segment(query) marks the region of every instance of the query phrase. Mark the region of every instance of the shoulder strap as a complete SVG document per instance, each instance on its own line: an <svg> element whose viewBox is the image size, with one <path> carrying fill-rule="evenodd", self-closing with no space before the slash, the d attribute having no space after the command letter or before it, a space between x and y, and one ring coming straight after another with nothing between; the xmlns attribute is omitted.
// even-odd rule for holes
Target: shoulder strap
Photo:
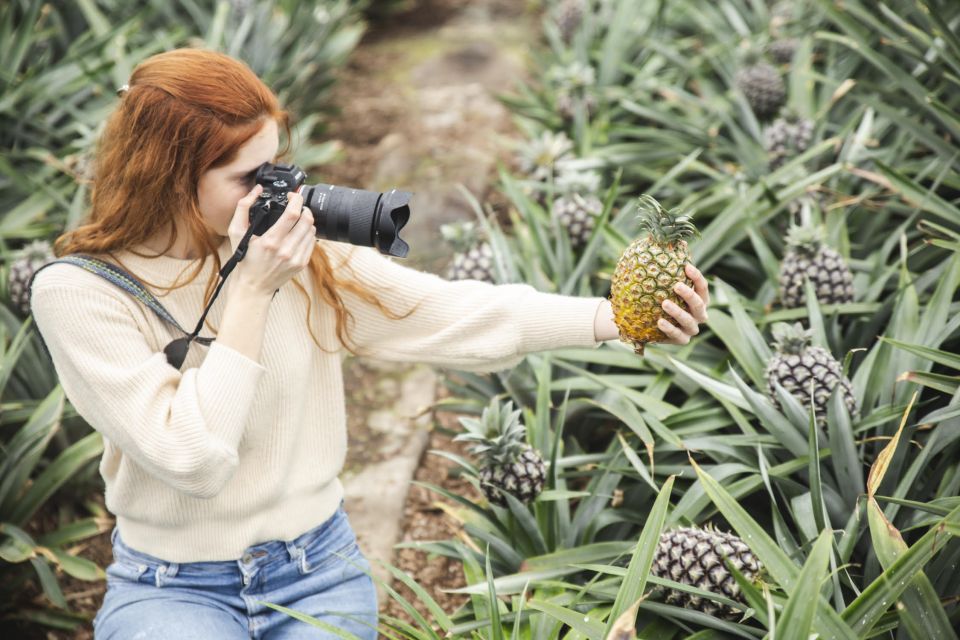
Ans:
<svg viewBox="0 0 960 640"><path fill-rule="evenodd" d="M185 335L189 334L151 293L136 278L120 267L92 256L80 254L72 254L48 262L43 265L34 273L28 286L28 292L36 275L45 267L58 263L66 263L75 265L102 277L126 291L157 314L162 319L175 327ZM193 340L205 345L211 344L215 338L205 337L197 337Z"/></svg>

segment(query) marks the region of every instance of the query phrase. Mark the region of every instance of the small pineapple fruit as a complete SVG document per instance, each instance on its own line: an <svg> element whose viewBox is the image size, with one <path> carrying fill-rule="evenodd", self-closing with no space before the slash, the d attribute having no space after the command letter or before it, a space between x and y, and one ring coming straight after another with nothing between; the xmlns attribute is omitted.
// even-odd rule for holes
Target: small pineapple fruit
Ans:
<svg viewBox="0 0 960 640"><path fill-rule="evenodd" d="M576 251L582 249L587 243L596 225L596 220L602 212L604 206L598 197L591 195L584 196L578 193L572 193L556 199L553 204L551 210L552 217L567 230L572 248Z"/></svg>
<svg viewBox="0 0 960 640"><path fill-rule="evenodd" d="M503 492L509 493L525 504L534 500L542 491L546 474L543 459L536 450L525 442L525 426L518 420L522 410L514 411L512 400L503 405L494 397L479 419L463 417L458 419L468 432L456 436L453 440L473 443L469 451L483 460L479 475L481 489L489 502L501 506L508 505Z"/></svg>
<svg viewBox="0 0 960 640"><path fill-rule="evenodd" d="M651 569L653 575L718 594L739 602L744 602L739 586L721 558L725 558L749 580L756 581L762 569L762 564L746 543L734 534L718 531L709 526L707 528L681 527L665 531L661 534ZM693 609L715 616L727 618L737 618L742 612L703 597L669 588L665 602Z"/></svg>
<svg viewBox="0 0 960 640"><path fill-rule="evenodd" d="M811 403L810 396L812 387L814 413L818 424L824 424L827 416L827 403L832 392L839 384L842 398L851 416L856 417L859 411L849 379L843 376L841 364L825 348L810 346L812 331L804 329L800 323L789 324L777 321L773 326L772 331L776 352L768 363L765 373L769 397L778 410L781 406L775 392L775 383L779 384L809 410Z"/></svg>
<svg viewBox="0 0 960 640"><path fill-rule="evenodd" d="M767 120L776 115L779 110L786 102L786 88L780 73L770 64L760 61L744 67L737 72L735 80L737 85L744 94L754 113L759 120Z"/></svg>
<svg viewBox="0 0 960 640"><path fill-rule="evenodd" d="M776 39L769 43L766 48L766 52L772 60L778 64L786 65L791 63L798 46L798 42L797 38L785 37Z"/></svg>
<svg viewBox="0 0 960 640"><path fill-rule="evenodd" d="M16 258L10 263L8 277L8 294L11 302L18 311L24 316L30 315L30 286L34 273L47 263L55 259L50 243L44 240L36 240L27 245L16 254Z"/></svg>
<svg viewBox="0 0 960 640"><path fill-rule="evenodd" d="M493 251L489 242L481 240L480 233L475 222L468 222L458 222L441 225L440 230L443 237L454 249L454 254L446 275L448 280L477 280L494 283Z"/></svg>
<svg viewBox="0 0 960 640"><path fill-rule="evenodd" d="M818 226L795 226L790 227L787 236L787 248L782 262L779 276L780 296L783 306L787 308L804 307L806 300L804 285L804 277L810 279L820 304L837 304L853 302L854 296L851 271L841 255L835 250L825 244L822 228Z"/></svg>
<svg viewBox="0 0 960 640"><path fill-rule="evenodd" d="M569 44L582 22L586 6L586 0L564 0L559 6L555 17L555 21L559 30L564 43Z"/></svg>
<svg viewBox="0 0 960 640"><path fill-rule="evenodd" d="M800 117L793 113L787 113L774 121L764 132L764 143L768 156L768 162L771 170L775 170L791 159L802 153L808 149L812 140L814 125L812 121Z"/></svg>
<svg viewBox="0 0 960 640"><path fill-rule="evenodd" d="M675 214L666 210L650 195L640 197L640 224L648 233L633 242L622 254L616 266L611 285L611 303L621 340L634 345L636 353L642 355L645 344L667 338L657 326L659 318L668 318L661 306L664 299L669 299L686 310L686 302L673 291L678 281L692 287L692 281L686 276L685 265L691 261L684 238L694 235L697 231L688 216Z"/></svg>

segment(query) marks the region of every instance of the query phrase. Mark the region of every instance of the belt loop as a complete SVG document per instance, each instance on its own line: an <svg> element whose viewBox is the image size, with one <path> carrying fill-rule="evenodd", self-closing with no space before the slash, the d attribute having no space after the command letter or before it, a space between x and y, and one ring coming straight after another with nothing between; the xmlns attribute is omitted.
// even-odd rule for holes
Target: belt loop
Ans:
<svg viewBox="0 0 960 640"><path fill-rule="evenodd" d="M155 585L159 588L163 586L164 579L167 569L167 565L161 563L157 568L155 574Z"/></svg>
<svg viewBox="0 0 960 640"><path fill-rule="evenodd" d="M291 560L294 561L298 560L303 553L303 549L298 546L295 542L291 541L285 541L286 548Z"/></svg>

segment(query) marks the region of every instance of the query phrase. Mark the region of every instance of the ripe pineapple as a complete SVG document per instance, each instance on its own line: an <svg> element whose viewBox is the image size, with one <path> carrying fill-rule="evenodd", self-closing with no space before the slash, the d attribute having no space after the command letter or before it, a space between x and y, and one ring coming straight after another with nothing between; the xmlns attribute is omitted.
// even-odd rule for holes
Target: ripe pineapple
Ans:
<svg viewBox="0 0 960 640"><path fill-rule="evenodd" d="M680 281L692 287L692 281L686 276L685 265L691 261L684 238L698 233L689 217L664 210L653 197L645 195L640 198L640 223L648 234L633 242L619 258L611 283L611 301L615 322L620 331L620 340L634 344L636 353L642 355L645 344L667 338L656 324L661 317L671 320L661 307L663 300L668 299L686 310L686 303L672 289Z"/></svg>
<svg viewBox="0 0 960 640"><path fill-rule="evenodd" d="M803 329L800 323L790 324L779 322L773 325L772 331L776 352L768 363L765 373L769 397L778 410L780 405L775 393L775 381L795 397L809 410L810 406L811 381L815 416L818 424L824 424L827 416L827 403L834 388L840 384L842 398L851 416L856 417L859 411L850 380L843 376L841 364L825 348L810 346L812 331Z"/></svg>
<svg viewBox="0 0 960 640"><path fill-rule="evenodd" d="M776 119L764 132L764 140L765 148L768 154L768 162L771 170L775 170L791 159L802 153L809 148L812 139L814 125L812 121L798 116L792 113L788 113Z"/></svg>
<svg viewBox="0 0 960 640"><path fill-rule="evenodd" d="M578 193L572 193L556 199L551 207L551 215L559 224L566 228L572 247L575 251L584 247L595 229L597 217L602 213L603 205L599 198L593 195L582 196Z"/></svg>
<svg viewBox="0 0 960 640"><path fill-rule="evenodd" d="M30 315L30 286L34 273L42 266L55 258L50 243L44 240L36 240L27 245L17 253L17 258L9 265L8 280L8 292L9 298L14 307L24 316Z"/></svg>
<svg viewBox="0 0 960 640"><path fill-rule="evenodd" d="M757 118L761 120L766 120L774 116L786 102L786 87L777 69L765 62L756 62L744 67L736 75L735 81L737 85L744 94Z"/></svg>
<svg viewBox="0 0 960 640"><path fill-rule="evenodd" d="M787 308L797 308L805 305L804 277L808 277L816 292L817 298L821 304L836 304L852 302L854 297L851 271L841 255L835 250L825 244L822 228L816 227L792 226L787 235L787 249L781 265L779 278L781 303Z"/></svg>
<svg viewBox="0 0 960 640"><path fill-rule="evenodd" d="M444 224L440 228L441 234L445 240L451 244L455 252L446 275L448 280L464 280L471 279L494 283L493 260L493 251L489 242L481 240L479 230L473 221Z"/></svg>
<svg viewBox="0 0 960 640"><path fill-rule="evenodd" d="M738 585L721 558L726 557L735 568L751 581L756 581L762 569L760 561L745 542L734 534L718 531L708 525L708 528L681 527L666 531L661 534L651 569L653 575L722 595L739 602L744 602ZM739 617L740 611L705 598L669 588L665 602L701 611L710 615L731 618Z"/></svg>
<svg viewBox="0 0 960 640"><path fill-rule="evenodd" d="M474 443L470 448L471 453L484 459L479 474L481 489L489 502L505 507L508 503L502 493L506 491L527 505L542 492L545 478L545 466L541 455L532 447L525 442L525 426L518 420L522 410L514 411L512 400L503 405L494 397L479 419L463 417L458 419L468 432L456 436L453 440Z"/></svg>

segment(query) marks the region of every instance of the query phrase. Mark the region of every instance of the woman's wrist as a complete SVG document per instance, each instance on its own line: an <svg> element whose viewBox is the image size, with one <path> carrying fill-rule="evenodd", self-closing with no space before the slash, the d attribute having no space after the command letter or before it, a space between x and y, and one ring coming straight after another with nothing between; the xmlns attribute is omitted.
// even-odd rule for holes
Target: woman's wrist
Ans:
<svg viewBox="0 0 960 640"><path fill-rule="evenodd" d="M609 299L603 299L597 309L594 320L594 333L596 341L601 342L619 338L619 330L615 323L611 304Z"/></svg>

